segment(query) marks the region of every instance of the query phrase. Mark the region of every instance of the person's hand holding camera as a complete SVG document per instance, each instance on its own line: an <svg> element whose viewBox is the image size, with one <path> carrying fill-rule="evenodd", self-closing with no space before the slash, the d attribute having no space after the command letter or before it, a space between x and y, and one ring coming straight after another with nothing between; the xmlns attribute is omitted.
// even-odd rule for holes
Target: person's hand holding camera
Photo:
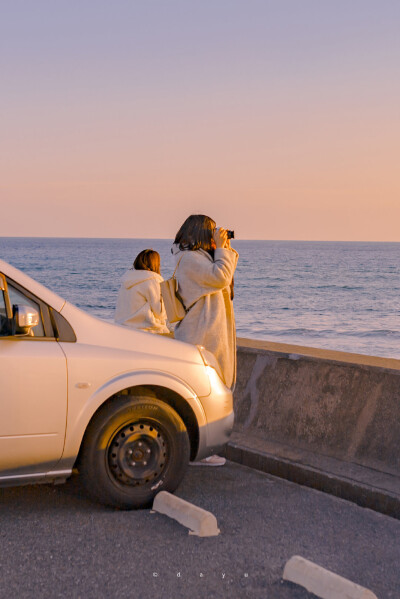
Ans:
<svg viewBox="0 0 400 599"><path fill-rule="evenodd" d="M216 248L228 248L230 247L230 243L227 237L227 230L221 227L214 231L214 239Z"/></svg>

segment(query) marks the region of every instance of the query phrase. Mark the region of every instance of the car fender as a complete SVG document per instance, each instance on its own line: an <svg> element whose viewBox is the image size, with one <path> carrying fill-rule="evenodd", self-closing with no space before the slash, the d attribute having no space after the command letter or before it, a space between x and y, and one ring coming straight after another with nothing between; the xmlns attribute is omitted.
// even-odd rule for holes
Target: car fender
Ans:
<svg viewBox="0 0 400 599"><path fill-rule="evenodd" d="M72 467L78 454L84 434L91 419L98 409L111 397L128 388L146 385L163 387L176 393L186 400L194 412L200 431L206 429L207 420L202 404L195 392L186 382L169 373L147 370L126 373L121 374L109 380L95 391L89 398L80 405L80 410L68 410L67 428L64 451L62 461L64 467Z"/></svg>

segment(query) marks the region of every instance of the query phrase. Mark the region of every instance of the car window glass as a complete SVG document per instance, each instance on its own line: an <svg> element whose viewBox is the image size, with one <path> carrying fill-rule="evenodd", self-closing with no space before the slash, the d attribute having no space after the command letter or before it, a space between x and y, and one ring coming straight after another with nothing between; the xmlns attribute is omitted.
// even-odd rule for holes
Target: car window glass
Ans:
<svg viewBox="0 0 400 599"><path fill-rule="evenodd" d="M38 303L32 300L22 293L8 284L8 291L11 305L22 305L32 307L38 311L39 317L39 324L31 329L34 337L43 337L44 335L43 323L42 323L40 307Z"/></svg>
<svg viewBox="0 0 400 599"><path fill-rule="evenodd" d="M7 317L6 307L4 295L4 291L0 291L0 336L6 336L10 334L9 327L9 320Z"/></svg>

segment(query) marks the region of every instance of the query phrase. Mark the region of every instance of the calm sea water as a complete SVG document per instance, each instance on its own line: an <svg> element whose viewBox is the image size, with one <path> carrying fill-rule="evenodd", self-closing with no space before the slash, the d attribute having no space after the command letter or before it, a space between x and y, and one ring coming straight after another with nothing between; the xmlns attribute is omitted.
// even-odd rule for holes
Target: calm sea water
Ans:
<svg viewBox="0 0 400 599"><path fill-rule="evenodd" d="M233 244L241 255L235 277L235 308L238 336L383 356L400 358L400 243L237 241ZM170 252L171 241L166 240L112 239L0 238L0 256L47 286L63 297L98 317L112 320L120 278L140 250L152 247L161 254L163 277L171 276L173 269L173 259Z"/></svg>

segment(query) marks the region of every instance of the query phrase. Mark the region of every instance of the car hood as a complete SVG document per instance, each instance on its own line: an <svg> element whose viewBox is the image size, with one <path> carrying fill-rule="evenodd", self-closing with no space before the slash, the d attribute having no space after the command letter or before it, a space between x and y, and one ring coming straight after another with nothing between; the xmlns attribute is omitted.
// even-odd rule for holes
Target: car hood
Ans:
<svg viewBox="0 0 400 599"><path fill-rule="evenodd" d="M199 364L203 363L200 353L195 345L182 342L166 336L140 331L100 319L87 313L66 301L60 313L67 319L74 330L78 342L86 344L131 351L138 351L152 355L164 356L172 359Z"/></svg>

